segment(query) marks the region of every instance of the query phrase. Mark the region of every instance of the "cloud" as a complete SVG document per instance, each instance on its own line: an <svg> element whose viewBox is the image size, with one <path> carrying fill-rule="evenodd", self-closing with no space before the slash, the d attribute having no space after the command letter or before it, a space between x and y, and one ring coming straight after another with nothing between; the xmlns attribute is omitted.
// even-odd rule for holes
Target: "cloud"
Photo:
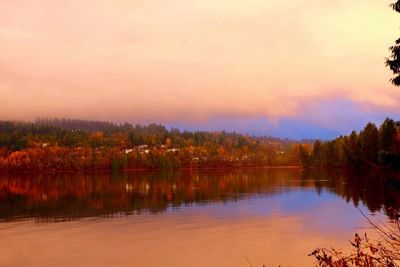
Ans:
<svg viewBox="0 0 400 267"><path fill-rule="evenodd" d="M397 38L400 16L388 8L387 4L374 1L291 1L229 0L114 1L74 0L57 3L48 0L22 1L7 1L0 2L0 70L0 119L29 119L42 116L57 116L137 122L159 122L171 124L185 122L206 123L214 119L223 118L246 120L265 118L270 122L288 119L298 120L314 116L312 107L330 100L352 101L358 109L373 112L385 111L398 114L400 91L389 84L390 72L384 68L384 58L388 53L387 47Z"/></svg>

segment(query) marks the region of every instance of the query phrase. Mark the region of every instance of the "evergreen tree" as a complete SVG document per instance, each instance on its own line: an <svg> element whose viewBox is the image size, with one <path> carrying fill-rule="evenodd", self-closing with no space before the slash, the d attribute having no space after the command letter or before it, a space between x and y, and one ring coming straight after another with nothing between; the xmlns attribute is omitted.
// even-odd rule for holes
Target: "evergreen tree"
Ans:
<svg viewBox="0 0 400 267"><path fill-rule="evenodd" d="M364 129L360 134L360 144L361 146L363 159L367 161L369 163L377 163L378 161L378 150L379 136L379 132L376 126L372 123L368 123Z"/></svg>
<svg viewBox="0 0 400 267"><path fill-rule="evenodd" d="M299 148L300 160L302 165L306 168L310 167L311 163L311 160L310 155L307 150L303 145L300 145Z"/></svg>
<svg viewBox="0 0 400 267"><path fill-rule="evenodd" d="M395 76L391 80L392 83L397 86L400 86L400 38L395 41L395 45L394 45L389 48L391 52L391 54L389 58L387 58L386 62L386 66L388 66L391 70ZM395 11L400 12L400 0L398 0L398 1L392 4L391 5L391 6Z"/></svg>
<svg viewBox="0 0 400 267"><path fill-rule="evenodd" d="M311 156L311 161L313 166L317 166L318 167L322 166L323 158L323 150L322 143L318 140L316 140L314 144L313 149Z"/></svg>
<svg viewBox="0 0 400 267"><path fill-rule="evenodd" d="M353 130L349 137L345 137L344 148L346 160L347 165L349 165L353 167L359 167L362 163L361 151L358 136L356 132L354 131Z"/></svg>
<svg viewBox="0 0 400 267"><path fill-rule="evenodd" d="M395 143L396 131L397 133L395 121L389 118L386 118L380 128L379 149L381 150L388 151L388 152L393 150Z"/></svg>

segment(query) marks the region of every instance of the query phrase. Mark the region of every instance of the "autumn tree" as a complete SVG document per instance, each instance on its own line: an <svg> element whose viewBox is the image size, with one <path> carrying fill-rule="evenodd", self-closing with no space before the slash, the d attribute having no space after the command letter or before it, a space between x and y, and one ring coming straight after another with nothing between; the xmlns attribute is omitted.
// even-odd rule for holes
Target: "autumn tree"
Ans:
<svg viewBox="0 0 400 267"><path fill-rule="evenodd" d="M103 145L105 141L104 134L103 132L96 131L91 134L88 139L88 142L91 147L99 147Z"/></svg>

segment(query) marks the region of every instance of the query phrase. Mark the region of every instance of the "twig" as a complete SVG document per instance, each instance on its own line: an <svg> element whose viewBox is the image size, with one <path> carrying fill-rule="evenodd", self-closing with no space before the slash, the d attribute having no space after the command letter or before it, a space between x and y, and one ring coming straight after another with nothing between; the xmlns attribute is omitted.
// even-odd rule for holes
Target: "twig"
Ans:
<svg viewBox="0 0 400 267"><path fill-rule="evenodd" d="M251 267L255 267L254 266L248 258L247 255L244 255L244 256Z"/></svg>

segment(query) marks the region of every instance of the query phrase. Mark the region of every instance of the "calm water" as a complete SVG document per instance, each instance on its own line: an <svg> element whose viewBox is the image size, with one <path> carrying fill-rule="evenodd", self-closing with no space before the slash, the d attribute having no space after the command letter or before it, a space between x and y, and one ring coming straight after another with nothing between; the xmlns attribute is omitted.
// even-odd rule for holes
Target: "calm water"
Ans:
<svg viewBox="0 0 400 267"><path fill-rule="evenodd" d="M355 232L373 232L357 208L380 222L389 222L385 211L390 207L400 207L400 192L389 186L393 181L383 176L351 176L338 173L306 172L295 169L273 169L259 171L156 173L141 173L114 175L1 176L0 181L0 266L250 266L247 257L255 267L264 264L268 266L310 266L315 261L306 255L316 247L346 247Z"/></svg>

